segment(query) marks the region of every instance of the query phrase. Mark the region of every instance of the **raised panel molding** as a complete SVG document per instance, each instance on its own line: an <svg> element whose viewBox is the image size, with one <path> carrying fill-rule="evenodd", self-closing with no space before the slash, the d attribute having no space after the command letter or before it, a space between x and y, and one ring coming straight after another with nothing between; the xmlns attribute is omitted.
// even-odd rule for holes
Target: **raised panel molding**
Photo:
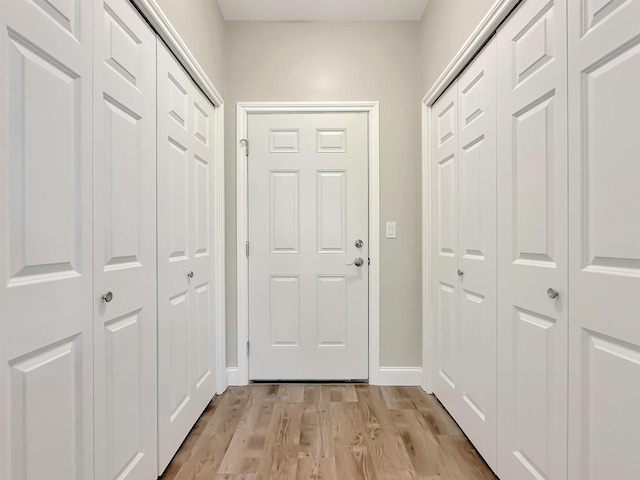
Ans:
<svg viewBox="0 0 640 480"><path fill-rule="evenodd" d="M300 241L300 171L271 170L270 175L270 202L269 213L270 250L272 254L298 254Z"/></svg>
<svg viewBox="0 0 640 480"><path fill-rule="evenodd" d="M106 44L108 47L106 54L105 63L109 66L135 87L137 84L138 73L137 68L137 52L141 43L138 38L130 29L114 12L107 4L105 4L106 20L110 26L106 30Z"/></svg>
<svg viewBox="0 0 640 480"><path fill-rule="evenodd" d="M210 224L209 226L210 211L209 207L210 203L210 170L209 162L198 155L194 153L196 182L195 180L196 192L196 231L195 238L196 242L195 257L197 258L209 255L210 235Z"/></svg>
<svg viewBox="0 0 640 480"><path fill-rule="evenodd" d="M140 311L138 310L105 323L106 335L106 387L107 423L110 427L107 431L107 442L110 453L107 466L109 478L116 478L120 472L131 470L141 459L143 455L140 451L141 441L141 432L140 403L141 399L140 380L143 374L140 362L141 352Z"/></svg>
<svg viewBox="0 0 640 480"><path fill-rule="evenodd" d="M169 299L170 308L169 311L169 320L171 324L171 390L171 408L172 412L171 417L171 423L177 418L182 410L188 403L190 398L189 379L189 362L188 360L191 349L189 341L189 313L190 313L188 292L182 292Z"/></svg>
<svg viewBox="0 0 640 480"><path fill-rule="evenodd" d="M210 371L211 359L213 354L211 341L212 335L210 318L211 314L211 290L209 282L195 288L195 315L197 334L197 348L196 352L197 358L196 364L197 370L195 378L197 379L196 388L200 387L212 372Z"/></svg>
<svg viewBox="0 0 640 480"><path fill-rule="evenodd" d="M513 347L513 355L517 409L517 440L518 450L512 453L533 478L548 478L549 468L548 457L548 423L549 415L547 410L549 399L553 397L550 391L548 379L552 376L555 369L553 362L554 351L550 329L555 326L555 319L534 312L519 308L514 308L514 317L515 327L513 331L515 338L510 343Z"/></svg>
<svg viewBox="0 0 640 480"><path fill-rule="evenodd" d="M553 142L554 122L554 98L552 93L535 101L513 116L514 139L513 169L515 173L514 196L515 215L514 220L516 226L514 251L516 263L554 267L554 219L552 215L554 202L553 194L554 176L553 164L557 160Z"/></svg>
<svg viewBox="0 0 640 480"><path fill-rule="evenodd" d="M584 12L583 31L583 35L600 23L608 18L613 12L626 3L629 0L581 0Z"/></svg>
<svg viewBox="0 0 640 480"><path fill-rule="evenodd" d="M76 336L46 347L10 362L10 397L11 441L10 452L11 466L11 478L20 479L60 478L69 479L81 479L80 468L84 442L79 432L83 432L82 417L83 406L80 394L81 375L81 363L79 348L80 337Z"/></svg>
<svg viewBox="0 0 640 480"><path fill-rule="evenodd" d="M454 137L456 129L455 102L452 102L444 108L438 116L437 123L437 128L439 144L441 146Z"/></svg>
<svg viewBox="0 0 640 480"><path fill-rule="evenodd" d="M466 220L459 223L459 231L461 250L461 254L465 259L484 260L482 240L482 212L483 182L482 167L484 134L461 148L461 152L459 164L460 172L459 192L460 198L459 215Z"/></svg>
<svg viewBox="0 0 640 480"><path fill-rule="evenodd" d="M34 0L34 2L56 22L64 29L70 33L76 38L78 38L78 19L80 0Z"/></svg>
<svg viewBox="0 0 640 480"><path fill-rule="evenodd" d="M298 129L272 129L270 132L270 153L299 153L300 149L300 133Z"/></svg>
<svg viewBox="0 0 640 480"><path fill-rule="evenodd" d="M187 102L188 100L187 93L184 87L169 73L168 76L168 88L169 100L168 104L170 109L168 113L170 117L186 130L187 126L186 122L187 116Z"/></svg>
<svg viewBox="0 0 640 480"><path fill-rule="evenodd" d="M552 18L550 14L554 4L553 0L543 7L538 15L526 27L514 37L512 46L514 58L514 72L513 84L514 88L533 75L554 58L553 46L554 42L553 38L554 32L550 25Z"/></svg>
<svg viewBox="0 0 640 480"><path fill-rule="evenodd" d="M452 155L439 162L438 167L438 187L437 185L439 199L438 226L438 254L442 256L455 257L456 227L454 221L456 186L456 163L455 155Z"/></svg>
<svg viewBox="0 0 640 480"><path fill-rule="evenodd" d="M638 421L637 407L640 403L640 357L640 347L605 335L582 329L582 354L585 360L581 373L585 397L581 420L584 427L581 456L585 461L585 478L596 480L610 477L610 472L615 472L617 478L633 479L640 470L640 458L635 447L640 444L640 433ZM625 441L612 441L622 431L625 436Z"/></svg>
<svg viewBox="0 0 640 480"><path fill-rule="evenodd" d="M623 103L628 111L640 111L640 95L628 93L637 91L637 73L640 69L640 37L633 42L619 49L586 70L583 75L584 130L582 134L585 141L584 170L585 223L587 230L585 237L583 267L593 272L616 275L640 276L640 244L637 240L637 233L640 228L640 217L631 215L626 221L620 221L620 212L640 202L640 192L636 182L640 175L640 162L627 160L640 150L640 139L636 126L618 111Z"/></svg>
<svg viewBox="0 0 640 480"><path fill-rule="evenodd" d="M171 194L172 198L169 201L171 212L172 221L171 228L171 253L168 261L182 261L188 259L188 224L189 216L188 211L189 207L188 178L188 149L169 136L168 144L170 152L170 181L172 185Z"/></svg>
<svg viewBox="0 0 640 480"><path fill-rule="evenodd" d="M321 170L316 172L317 178L317 203L316 210L317 228L317 253L346 253L347 217L347 172L343 170Z"/></svg>
<svg viewBox="0 0 640 480"><path fill-rule="evenodd" d="M347 129L317 129L317 153L347 153Z"/></svg>
<svg viewBox="0 0 640 480"><path fill-rule="evenodd" d="M269 289L270 343L271 347L296 347L300 346L300 324L301 320L300 287L300 275L271 275L269 280L270 284Z"/></svg>
<svg viewBox="0 0 640 480"><path fill-rule="evenodd" d="M458 335L457 337L457 326L457 289L453 286L440 283L439 287L438 312L438 364L439 374L453 390L455 385L457 370L456 366Z"/></svg>
<svg viewBox="0 0 640 480"><path fill-rule="evenodd" d="M196 101L194 104L194 115L195 137L208 147L209 144L209 133L210 129L209 122L209 117Z"/></svg>
<svg viewBox="0 0 640 480"><path fill-rule="evenodd" d="M346 275L318 275L316 279L316 294L317 314L316 325L317 345L320 347L347 347L347 279Z"/></svg>
<svg viewBox="0 0 640 480"><path fill-rule="evenodd" d="M84 166L79 159L81 133L78 115L79 76L43 50L10 29L8 47L8 66L9 80L16 89L9 104L9 148L10 156L9 177L10 227L13 233L9 238L10 285L28 284L78 276L82 273L80 258L80 172Z"/></svg>

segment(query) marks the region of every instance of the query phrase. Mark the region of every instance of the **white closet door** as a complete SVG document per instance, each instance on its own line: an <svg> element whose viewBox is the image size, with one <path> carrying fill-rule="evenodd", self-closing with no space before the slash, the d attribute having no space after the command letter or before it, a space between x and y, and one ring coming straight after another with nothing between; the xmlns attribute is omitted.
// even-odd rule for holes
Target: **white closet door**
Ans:
<svg viewBox="0 0 640 480"><path fill-rule="evenodd" d="M496 41L492 40L460 77L457 82L458 100L458 267L460 271L458 291L458 378L457 385L459 407L457 421L491 467L496 470L496 337L497 331L496 310L496 224Z"/></svg>
<svg viewBox="0 0 640 480"><path fill-rule="evenodd" d="M157 471L156 425L157 421L156 292L156 148L156 74L156 37L129 2L124 0L107 0L94 3L94 197L95 351L95 478L105 480L154 478ZM100 297L110 291L114 297L108 303Z"/></svg>
<svg viewBox="0 0 640 480"><path fill-rule="evenodd" d="M434 322L435 360L434 392L443 404L454 417L458 417L458 383L459 379L458 352L459 337L458 312L458 246L457 179L458 161L457 82L450 87L432 107L431 129L432 161L432 175L433 235L435 251L433 261L433 296L434 302L432 316Z"/></svg>
<svg viewBox="0 0 640 480"><path fill-rule="evenodd" d="M598 480L608 478L619 480L634 480L640 478L640 412L640 303L640 216L637 209L640 204L640 132L638 120L640 109L640 0L600 2L593 1L569 2L569 93L570 209L570 306L569 477L574 480Z"/></svg>
<svg viewBox="0 0 640 480"><path fill-rule="evenodd" d="M566 1L526 0L508 20L498 33L498 240L499 264L498 347L499 475L506 479L562 479L567 477L567 220ZM559 292L554 300L547 295L549 288Z"/></svg>
<svg viewBox="0 0 640 480"><path fill-rule="evenodd" d="M93 329L91 125L92 91L92 2L75 1L49 2L16 0L0 2L0 219L0 433L0 480L48 479L83 480L93 478Z"/></svg>
<svg viewBox="0 0 640 480"><path fill-rule="evenodd" d="M213 152L213 108L196 88L183 69L162 43L158 40L158 125L158 334L158 410L158 425L159 473L164 470L197 419L214 395L216 386L215 369L213 314L211 288L213 267L210 234L210 193Z"/></svg>

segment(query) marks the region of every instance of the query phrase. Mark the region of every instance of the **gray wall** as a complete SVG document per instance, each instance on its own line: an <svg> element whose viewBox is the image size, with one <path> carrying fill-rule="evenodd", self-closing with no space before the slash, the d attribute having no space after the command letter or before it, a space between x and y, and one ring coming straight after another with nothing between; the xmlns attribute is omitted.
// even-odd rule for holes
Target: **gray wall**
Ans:
<svg viewBox="0 0 640 480"><path fill-rule="evenodd" d="M225 27L226 23L216 0L157 0L158 4L184 41L220 94L224 97L226 75L225 60Z"/></svg>
<svg viewBox="0 0 640 480"><path fill-rule="evenodd" d="M381 248L381 290L380 349L382 366L421 366L421 269L420 98L423 93L420 83L420 22L330 23L290 23L228 22L227 27L227 69L225 142L226 150L227 339L228 365L237 365L236 332L236 286L235 258L236 252L235 103L239 101L301 101L376 100L381 102L380 174ZM385 221L397 221L399 238L390 241L384 238Z"/></svg>
<svg viewBox="0 0 640 480"><path fill-rule="evenodd" d="M420 23L421 41L421 90L424 95L450 62L479 23L482 18L486 15L495 0L430 0Z"/></svg>

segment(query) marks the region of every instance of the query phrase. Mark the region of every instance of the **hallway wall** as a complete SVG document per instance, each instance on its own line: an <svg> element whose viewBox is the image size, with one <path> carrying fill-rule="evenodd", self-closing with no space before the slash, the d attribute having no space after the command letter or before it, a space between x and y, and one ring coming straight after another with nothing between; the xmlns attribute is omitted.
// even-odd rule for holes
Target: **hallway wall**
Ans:
<svg viewBox="0 0 640 480"><path fill-rule="evenodd" d="M235 104L239 101L303 101L380 100L381 127L380 142L381 281L380 338L381 366L421 366L421 270L420 97L424 93L420 87L420 22L320 23L297 22L277 23L253 22L227 22L227 66L225 143L226 155L227 335L227 357L229 366L237 366L236 329L236 280L235 261L236 251ZM388 241L383 234L385 221L396 221L398 225L398 239Z"/></svg>
<svg viewBox="0 0 640 480"><path fill-rule="evenodd" d="M420 25L421 57L421 91L424 95L444 70L482 19L496 0L430 0L423 15Z"/></svg>
<svg viewBox="0 0 640 480"><path fill-rule="evenodd" d="M224 99L226 74L225 57L225 27L226 23L216 0L156 0L158 4L203 69Z"/></svg>

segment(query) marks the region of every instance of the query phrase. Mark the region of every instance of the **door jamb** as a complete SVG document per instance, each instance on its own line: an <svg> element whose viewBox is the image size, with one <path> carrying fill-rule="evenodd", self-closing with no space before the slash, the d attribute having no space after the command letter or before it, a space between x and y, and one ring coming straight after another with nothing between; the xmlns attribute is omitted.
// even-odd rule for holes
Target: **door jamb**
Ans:
<svg viewBox="0 0 640 480"><path fill-rule="evenodd" d="M379 323L380 307L379 296L380 274L380 231L379 208L379 102L263 102L255 103L239 102L237 106L236 151L237 250L237 340L238 360L237 385L247 385L249 381L247 344L249 337L248 259L245 252L246 243L248 239L248 210L247 193L248 169L244 148L239 142L248 135L248 118L250 114L329 113L362 112L367 113L368 121L369 215L369 256L371 260L369 272L369 384L378 384L380 367L379 350Z"/></svg>

